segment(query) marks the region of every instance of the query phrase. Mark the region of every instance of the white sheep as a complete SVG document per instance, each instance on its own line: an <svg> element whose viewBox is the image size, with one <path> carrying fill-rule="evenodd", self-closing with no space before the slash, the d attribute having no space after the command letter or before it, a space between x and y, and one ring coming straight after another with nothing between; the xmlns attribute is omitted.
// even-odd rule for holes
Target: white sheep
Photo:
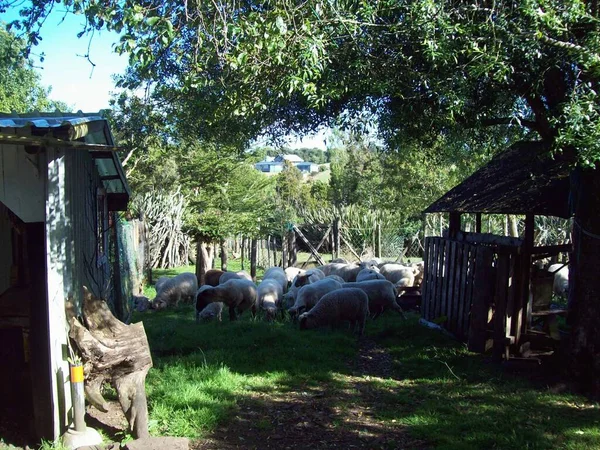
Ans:
<svg viewBox="0 0 600 450"><path fill-rule="evenodd" d="M219 284L223 284L228 281L234 279L244 279L249 281L253 281L251 276L245 271L241 270L243 271L233 272L225 272L220 276L219 280Z"/></svg>
<svg viewBox="0 0 600 450"><path fill-rule="evenodd" d="M354 288L343 288L325 294L311 310L300 315L299 320L300 329L302 330L315 328L323 326L330 326L334 327L341 322L349 321L353 332L356 328L359 336L363 336L366 319L369 314L369 298L363 290Z"/></svg>
<svg viewBox="0 0 600 450"><path fill-rule="evenodd" d="M297 275L293 281L287 293L284 297L284 306L286 309L290 307L294 304L297 293L300 288L305 285L313 283L326 277L325 275L321 270L317 268L307 270L304 274Z"/></svg>
<svg viewBox="0 0 600 450"><path fill-rule="evenodd" d="M553 286L553 290L554 294L561 297L565 297L568 295L569 285L569 270L568 265L559 263L550 265L547 269L548 272L554 274Z"/></svg>
<svg viewBox="0 0 600 450"><path fill-rule="evenodd" d="M405 266L401 264L388 263L380 266L380 273L389 281L398 286L413 286L417 272L416 268Z"/></svg>
<svg viewBox="0 0 600 450"><path fill-rule="evenodd" d="M421 286L423 282L425 270L425 266L424 261L419 261L411 264L411 266L414 270L415 274L414 275L414 279L413 286Z"/></svg>
<svg viewBox="0 0 600 450"><path fill-rule="evenodd" d="M383 312L388 309L392 309L400 314L404 318L404 313L402 309L396 302L397 292L393 284L386 280L370 280L366 281L349 283L344 283L342 287L345 288L357 288L363 290L367 295L369 299L369 307L374 319L375 319Z"/></svg>
<svg viewBox="0 0 600 450"><path fill-rule="evenodd" d="M160 291L165 282L166 282L171 279L170 277L166 276L161 276L163 277L159 277L155 284L155 289L157 293Z"/></svg>
<svg viewBox="0 0 600 450"><path fill-rule="evenodd" d="M251 281L244 279L233 279L214 287L205 285L206 289L198 293L196 300L196 310L202 310L208 303L217 302L221 302L229 308L230 321L236 320L237 315L248 309L251 309L253 316L256 312L256 306L257 294L256 285Z"/></svg>
<svg viewBox="0 0 600 450"><path fill-rule="evenodd" d="M375 267L371 269L362 269L358 274L356 278L356 282L372 280L380 279L385 280L386 278L380 273L378 268Z"/></svg>
<svg viewBox="0 0 600 450"><path fill-rule="evenodd" d="M293 307L289 308L288 311L293 317L303 312L308 311L326 294L342 287L342 283L330 277L326 277L323 279L301 287L298 292Z"/></svg>
<svg viewBox="0 0 600 450"><path fill-rule="evenodd" d="M198 282L195 274L186 272L162 282L156 296L153 300L153 306L157 309L171 305L177 305L181 302L185 302L192 303L196 295L198 288Z"/></svg>
<svg viewBox="0 0 600 450"><path fill-rule="evenodd" d="M267 320L273 320L276 316L278 308L279 309L283 295L283 289L280 282L278 280L271 278L263 279L257 288L257 307L265 312Z"/></svg>
<svg viewBox="0 0 600 450"><path fill-rule="evenodd" d="M288 280L286 274L282 268L275 266L266 270L263 277L263 280L268 279L273 279L277 281L282 287L283 293L287 292L288 286Z"/></svg>
<svg viewBox="0 0 600 450"><path fill-rule="evenodd" d="M291 285L295 278L299 275L303 275L307 271L306 270L291 266L286 268L284 272L286 276L288 282L288 286Z"/></svg>
<svg viewBox="0 0 600 450"><path fill-rule="evenodd" d="M224 305L222 302L214 302L208 304L205 308L196 315L196 322L203 321L209 321L215 318L221 323L222 317L222 312Z"/></svg>
<svg viewBox="0 0 600 450"><path fill-rule="evenodd" d="M324 278L327 278L332 279L341 283L343 283L346 281L343 278L338 275L329 275Z"/></svg>
<svg viewBox="0 0 600 450"><path fill-rule="evenodd" d="M341 263L329 263L319 267L323 271L326 276L331 275L337 275L344 279L346 282L350 282L355 281L358 274L361 270L371 268L375 266L369 262L362 262L358 264L352 263L347 264Z"/></svg>

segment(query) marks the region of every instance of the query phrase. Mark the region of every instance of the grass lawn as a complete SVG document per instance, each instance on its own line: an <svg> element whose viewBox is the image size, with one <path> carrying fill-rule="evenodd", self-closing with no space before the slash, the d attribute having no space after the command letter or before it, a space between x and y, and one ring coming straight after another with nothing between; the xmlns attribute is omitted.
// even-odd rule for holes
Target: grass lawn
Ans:
<svg viewBox="0 0 600 450"><path fill-rule="evenodd" d="M203 438L223 428L257 396L270 399L269 408L276 408L276 400L297 398L297 393L319 391L331 412L330 426L340 432L346 428L366 426L345 419L353 414L367 414L374 425L371 430L399 430L419 445L403 445L410 448L469 449L501 448L506 449L591 449L600 448L600 413L598 405L576 395L556 392L538 379L532 380L508 373L487 361L486 357L467 352L465 346L418 324L418 316L411 313L405 322L390 313L367 324L366 335L362 342L372 342L389 360L389 371L384 375L370 372L371 364L368 360L358 372L355 365L361 344L347 331L316 330L300 332L292 322L268 323L244 313L239 321L196 324L193 307L188 305L177 309L135 314L134 321L144 321L155 365L146 377L151 434ZM277 434L280 427L274 421L262 419L253 424L255 433ZM382 448L398 448L388 441Z"/></svg>

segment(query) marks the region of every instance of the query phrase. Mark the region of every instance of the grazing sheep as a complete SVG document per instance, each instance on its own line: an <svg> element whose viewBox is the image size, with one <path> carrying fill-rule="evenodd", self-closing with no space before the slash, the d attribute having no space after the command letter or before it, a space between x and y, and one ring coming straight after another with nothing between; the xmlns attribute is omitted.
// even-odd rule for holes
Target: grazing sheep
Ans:
<svg viewBox="0 0 600 450"><path fill-rule="evenodd" d="M569 269L567 264L558 263L550 265L547 269L548 272L554 274L553 289L554 294L561 297L565 297L568 295L569 285Z"/></svg>
<svg viewBox="0 0 600 450"><path fill-rule="evenodd" d="M271 278L266 278L257 286L257 307L265 312L266 318L270 321L275 319L278 310L283 296L283 290L281 284L278 280Z"/></svg>
<svg viewBox="0 0 600 450"><path fill-rule="evenodd" d="M160 291L165 282L166 282L171 279L170 277L166 276L161 276L163 277L159 277L155 284L155 289L157 293Z"/></svg>
<svg viewBox="0 0 600 450"><path fill-rule="evenodd" d="M337 275L329 275L324 278L327 278L332 279L337 281L341 283L344 283L345 281L343 278Z"/></svg>
<svg viewBox="0 0 600 450"><path fill-rule="evenodd" d="M151 308L151 303L148 297L142 296L135 296L134 294L133 299L133 305L134 309L138 312L143 312Z"/></svg>
<svg viewBox="0 0 600 450"><path fill-rule="evenodd" d="M425 261L421 261L413 263L412 262L411 267L415 270L413 286L421 286L423 282L425 269L424 262Z"/></svg>
<svg viewBox="0 0 600 450"><path fill-rule="evenodd" d="M341 322L349 321L352 329L357 331L359 336L363 336L366 319L369 314L369 298L363 290L354 288L343 288L325 294L311 310L300 315L299 320L300 329L302 330L315 328L328 325L334 327Z"/></svg>
<svg viewBox="0 0 600 450"><path fill-rule="evenodd" d="M268 279L273 279L277 281L282 287L283 293L287 292L288 286L288 281L284 270L279 267L274 266L268 269L263 276L263 280Z"/></svg>
<svg viewBox="0 0 600 450"><path fill-rule="evenodd" d="M220 281L220 277L225 273L225 271L217 269L209 269L205 274L204 281L204 285L216 286L218 285Z"/></svg>
<svg viewBox="0 0 600 450"><path fill-rule="evenodd" d="M343 258L337 258L330 261L332 263L337 263L348 264L350 263L347 259Z"/></svg>
<svg viewBox="0 0 600 450"><path fill-rule="evenodd" d="M373 319L376 319L381 313L390 308L396 311L404 318L405 318L403 310L396 302L397 293L393 284L386 280L371 280L367 281L350 283L344 283L342 287L345 288L357 288L363 290L367 295L369 299L369 309L373 315Z"/></svg>
<svg viewBox="0 0 600 450"><path fill-rule="evenodd" d="M343 283L329 277L301 287L298 292L293 307L289 308L288 311L293 317L303 312L308 311L315 306L322 296L329 292L342 288L342 284Z"/></svg>
<svg viewBox="0 0 600 450"><path fill-rule="evenodd" d="M372 280L380 279L385 280L385 277L380 273L378 268L375 267L371 269L362 269L358 274L356 278L356 282Z"/></svg>
<svg viewBox="0 0 600 450"><path fill-rule="evenodd" d="M196 314L197 322L202 321L209 321L215 318L220 322L222 321L222 312L224 305L222 302L214 302L208 304L203 310Z"/></svg>
<svg viewBox="0 0 600 450"><path fill-rule="evenodd" d="M299 275L304 275L306 271L306 270L295 267L289 267L284 270L288 282L288 286L291 285L295 278Z"/></svg>
<svg viewBox="0 0 600 450"><path fill-rule="evenodd" d="M363 269L373 267L367 262L361 262L360 264L356 264L352 263L348 264L340 263L330 263L319 267L323 272L326 276L331 275L337 275L344 279L347 283L348 282L356 281L356 278L359 272Z"/></svg>
<svg viewBox="0 0 600 450"><path fill-rule="evenodd" d="M251 309L253 316L256 312L257 290L255 284L251 281L244 279L232 279L215 287L207 286L205 290L198 292L196 299L196 310L200 311L205 308L207 304L214 302L221 302L229 308L230 321L236 320L237 316L247 309Z"/></svg>
<svg viewBox="0 0 600 450"><path fill-rule="evenodd" d="M196 275L193 273L182 273L161 283L156 296L153 301L154 307L157 309L172 305L178 305L180 301L191 303L195 298L198 288L198 283Z"/></svg>
<svg viewBox="0 0 600 450"><path fill-rule="evenodd" d="M417 269L399 264L388 263L380 267L380 273L389 281L396 285L403 286L413 286Z"/></svg>
<svg viewBox="0 0 600 450"><path fill-rule="evenodd" d="M243 271L235 272L227 272L223 273L219 279L219 284L223 284L228 281L234 279L244 279L249 281L253 281L251 276L245 271L241 270Z"/></svg>
<svg viewBox="0 0 600 450"><path fill-rule="evenodd" d="M301 275L297 275L289 289L287 293L284 297L284 306L287 308L292 305L295 301L296 296L299 289L304 285L313 283L324 278L325 278L325 274L320 270L316 268L305 271L307 272Z"/></svg>

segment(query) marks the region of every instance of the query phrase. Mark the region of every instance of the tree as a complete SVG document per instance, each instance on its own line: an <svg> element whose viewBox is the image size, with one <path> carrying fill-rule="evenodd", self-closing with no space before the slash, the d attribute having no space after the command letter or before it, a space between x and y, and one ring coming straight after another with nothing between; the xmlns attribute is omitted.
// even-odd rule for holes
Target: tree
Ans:
<svg viewBox="0 0 600 450"><path fill-rule="evenodd" d="M30 61L23 57L24 42L6 29L0 24L0 112L10 113L14 111L20 113L35 111L53 111L57 109L64 111L68 110L66 103L50 100L48 96L51 89L41 86L40 77L34 70Z"/></svg>
<svg viewBox="0 0 600 450"><path fill-rule="evenodd" d="M119 49L130 53L130 70L121 83L127 87L160 80L157 91L178 113L179 123L201 136L243 139L266 132L277 134L289 131L312 130L335 119L351 124L351 119L370 110L375 115L380 134L393 150L401 143L420 142L426 149L441 136L456 136L491 125L509 137L517 127L549 143L554 151L573 152L579 161L571 185L575 219L574 242L577 254L570 295L576 300L572 311L574 371L596 396L600 396L600 326L592 318L600 316L600 281L591 274L600 263L600 200L597 174L586 170L594 167L600 158L600 103L598 99L600 70L599 7L595 0L476 1L386 0L375 2L361 0L349 3L310 1L302 2L253 2L197 3L153 0L140 4L65 0L66 6L86 12L89 28L106 26L124 33ZM25 9L23 23L35 40L35 25L54 3L46 0Z"/></svg>

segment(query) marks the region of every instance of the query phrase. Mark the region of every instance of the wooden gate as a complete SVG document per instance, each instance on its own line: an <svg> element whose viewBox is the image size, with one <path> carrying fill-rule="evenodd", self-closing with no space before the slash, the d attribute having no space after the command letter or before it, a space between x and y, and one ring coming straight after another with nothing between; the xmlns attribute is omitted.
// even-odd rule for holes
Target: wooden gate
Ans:
<svg viewBox="0 0 600 450"><path fill-rule="evenodd" d="M455 240L438 237L428 237L425 242L425 275L423 293L423 317L427 320L438 323L461 340L468 343L469 350L482 353L493 345L495 358L508 357L509 345L517 349L527 325L524 319L529 293L529 257L523 254L521 243L517 240L507 245L508 239L502 244L498 244L491 240L488 235L462 234ZM476 238L481 240L475 243Z"/></svg>

